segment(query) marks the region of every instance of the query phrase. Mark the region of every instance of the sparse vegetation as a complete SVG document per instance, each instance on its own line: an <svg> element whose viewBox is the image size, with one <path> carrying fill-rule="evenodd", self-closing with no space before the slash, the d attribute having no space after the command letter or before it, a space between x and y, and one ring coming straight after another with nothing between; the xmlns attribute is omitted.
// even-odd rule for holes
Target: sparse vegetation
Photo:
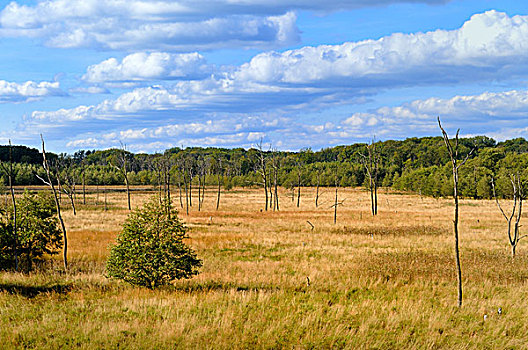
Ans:
<svg viewBox="0 0 528 350"><path fill-rule="evenodd" d="M237 189L223 193L222 206L216 211L217 189L215 185L206 189L204 206L199 213L196 206L181 218L189 228L189 238L184 240L204 262L200 274L189 280L180 280L169 286L153 290L134 286L104 277L109 244L115 241L120 227L128 216L126 191L108 192L109 210L93 205L97 194L87 187L87 206L80 204L76 218L69 207L64 213L70 241L68 274L63 274L59 257L50 258L46 271L35 271L28 275L6 272L0 273L0 338L4 348L56 348L60 347L111 348L203 348L205 343L215 348L430 348L523 348L528 340L528 331L517 321L528 318L528 256L522 248L513 263L509 254L509 245L504 238L504 221L493 200L461 199L460 234L465 295L464 305L460 310L452 304L456 296L452 251L452 201L379 190L379 215L372 217L369 193L360 189L340 188L340 197L347 199L340 208L338 225L332 223L334 191L320 193L320 206L316 210L312 201L301 202L300 210L289 200L281 203L281 211L260 212L265 199L260 189ZM133 204L138 207L149 200L151 194L135 191ZM316 188L302 188L305 198L315 198ZM287 189L279 188L280 194L286 197ZM315 225L313 231L306 223L307 219ZM502 307L502 315L497 314L498 307Z"/></svg>

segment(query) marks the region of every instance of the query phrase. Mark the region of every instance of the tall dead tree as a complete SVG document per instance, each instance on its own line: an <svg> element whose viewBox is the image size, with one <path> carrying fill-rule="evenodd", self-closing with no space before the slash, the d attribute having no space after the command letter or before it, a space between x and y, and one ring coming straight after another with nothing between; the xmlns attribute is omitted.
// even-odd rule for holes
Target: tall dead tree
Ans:
<svg viewBox="0 0 528 350"><path fill-rule="evenodd" d="M271 166L273 182L273 208L274 212L275 210L279 211L280 210L278 193L278 177L282 159L281 160L281 155L279 154L277 150L275 150L271 159Z"/></svg>
<svg viewBox="0 0 528 350"><path fill-rule="evenodd" d="M55 168L55 174L57 178L57 182L62 185L59 188L60 191L66 194L69 199L74 215L76 215L76 209L75 198L76 192L77 174L77 170L73 159L67 155L61 154L58 160L51 166Z"/></svg>
<svg viewBox="0 0 528 350"><path fill-rule="evenodd" d="M302 181L302 168L303 164L302 161L298 160L297 162L296 160L297 179L297 204L296 204L299 209L300 206L301 189Z"/></svg>
<svg viewBox="0 0 528 350"><path fill-rule="evenodd" d="M125 183L127 196L127 200L128 210L131 211L131 206L130 187L128 175L130 164L129 155L126 149L126 145L122 144L121 143L121 147L116 155L113 159L112 166L120 172L123 177Z"/></svg>
<svg viewBox="0 0 528 350"><path fill-rule="evenodd" d="M462 277L459 247L459 233L458 229L459 213L459 201L458 194L459 172L460 167L464 165L474 150L474 147L461 162L458 158L459 154L459 133L460 129L457 130L455 138L455 143L454 148L451 144L448 135L441 125L440 119L438 116L438 125L441 130L446 147L452 163L453 181L453 195L455 207L453 225L454 225L455 253L458 286L458 306L461 307L462 303Z"/></svg>
<svg viewBox="0 0 528 350"><path fill-rule="evenodd" d="M257 169L260 174L262 178L262 182L264 186L265 198L265 209L267 212L268 208L268 204L269 200L268 190L267 185L268 187L268 177L267 164L268 162L265 154L262 147L262 139L261 139L259 144L257 144L258 156Z"/></svg>
<svg viewBox="0 0 528 350"><path fill-rule="evenodd" d="M377 207L378 199L377 197L378 181L379 164L381 158L379 150L376 148L376 144L373 140L371 143L366 145L366 154L359 153L361 161L364 167L369 180L369 189L371 201L371 211L373 216L377 215L378 211L378 205Z"/></svg>
<svg viewBox="0 0 528 350"><path fill-rule="evenodd" d="M12 220L13 224L12 226L12 230L14 241L14 247L13 247L15 255L15 270L18 271L19 265L18 241L17 220L17 207L15 195L14 185L14 181L16 177L16 173L13 165L14 165L11 140L9 140L9 159L7 164L1 161L0 160L0 165L2 169L8 180L9 190L11 196L13 212L13 216Z"/></svg>
<svg viewBox="0 0 528 350"><path fill-rule="evenodd" d="M46 156L44 139L41 134L42 147L43 163L43 167L45 171L46 175L46 179L42 178L37 175L38 178L52 190L52 192L56 206L57 213L63 235L63 259L64 269L67 270L68 268L67 252L68 246L67 233L65 225L62 216L61 211L61 207L57 193L54 183L52 179L53 178L49 163Z"/></svg>
<svg viewBox="0 0 528 350"><path fill-rule="evenodd" d="M511 214L507 216L501 205L496 194L494 179L492 176L491 182L493 194L497 205L507 223L507 232L511 250L512 258L515 258L516 253L516 249L521 239L526 237L527 235L520 236L520 222L522 215L522 208L524 197L522 182L519 175L511 174L510 176L510 180L512 187L512 191L513 201ZM513 224L513 233L512 230L512 221L515 216L515 220Z"/></svg>
<svg viewBox="0 0 528 350"><path fill-rule="evenodd" d="M317 209L319 200L320 192L319 194L321 175L321 168L318 166L316 166L316 176L317 180L316 185L315 206Z"/></svg>
<svg viewBox="0 0 528 350"><path fill-rule="evenodd" d="M218 188L217 193L216 210L219 210L221 191L221 181L223 177L223 167L221 154L216 157L216 164L217 182Z"/></svg>
<svg viewBox="0 0 528 350"><path fill-rule="evenodd" d="M334 224L336 224L337 220L337 208L341 203L338 202L338 195L339 181L338 174L339 166L337 162L336 161L336 166L334 172L335 193L335 198L333 208L334 206Z"/></svg>

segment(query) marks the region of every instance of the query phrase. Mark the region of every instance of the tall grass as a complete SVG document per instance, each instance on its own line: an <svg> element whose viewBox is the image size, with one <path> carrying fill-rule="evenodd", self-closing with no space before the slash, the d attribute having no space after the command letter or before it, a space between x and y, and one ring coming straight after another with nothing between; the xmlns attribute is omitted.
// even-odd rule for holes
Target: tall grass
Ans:
<svg viewBox="0 0 528 350"><path fill-rule="evenodd" d="M81 206L76 218L69 210L64 214L69 231L71 272L63 274L59 260L52 259L39 271L26 275L5 272L0 274L0 339L3 348L198 348L380 348L444 348L477 349L524 348L528 342L528 330L522 322L528 318L528 248L521 245L515 262L510 258L503 224L494 202L463 200L461 208L461 257L466 295L463 308L457 308L449 200L426 198L404 194L380 193L378 217L371 217L368 193L357 189L342 190L340 196L346 199L334 226L331 192L323 194L319 208L315 208L312 189L303 189L300 209L286 197L289 191L281 192L281 212L263 211L264 199L260 190L239 190L223 194L220 211L215 210L215 194L213 189L206 194L205 207L200 213L193 207L188 217L182 212L181 217L190 228L188 243L194 247L204 262L202 273L191 280L177 282L174 286L153 291L131 286L104 278L104 265L108 250L128 213L125 193L113 193L108 197L112 209L106 212L94 204L91 196L86 207ZM133 194L133 205L138 206L148 198L148 194ZM498 307L503 307L502 315L497 314Z"/></svg>

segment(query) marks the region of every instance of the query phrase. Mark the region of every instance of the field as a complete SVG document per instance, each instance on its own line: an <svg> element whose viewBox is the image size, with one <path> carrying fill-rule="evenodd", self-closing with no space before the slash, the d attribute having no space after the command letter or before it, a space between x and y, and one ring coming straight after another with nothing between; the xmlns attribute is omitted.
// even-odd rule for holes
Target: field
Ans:
<svg viewBox="0 0 528 350"><path fill-rule="evenodd" d="M456 307L456 281L454 265L452 222L452 200L381 191L378 217L371 217L368 193L360 189L342 189L339 197L345 200L338 210L337 224L333 225L332 189L325 189L317 209L314 204L314 189L304 188L302 192L301 207L297 208L286 190L281 191L280 212L263 211L264 197L260 189L236 189L222 194L221 210L215 211L215 189L207 192L204 209L198 213L196 202L187 216L182 210L180 216L190 229L188 242L203 260L202 273L190 280L177 282L174 286L151 291L104 278L104 266L108 251L128 213L123 191L108 194L109 211L94 205L95 195L89 194L87 206L80 205L76 218L70 209L65 212L69 241L70 272L63 274L59 255L52 259L45 270L28 274L0 273L0 340L3 348L170 348L245 348L370 348L374 349L413 348L493 349L510 348L528 348L528 330L523 322L528 319L528 248L522 240L515 261L510 256L504 221L493 201L461 200L461 253L464 288L463 308ZM145 192L132 194L133 205L137 207L150 196Z"/></svg>

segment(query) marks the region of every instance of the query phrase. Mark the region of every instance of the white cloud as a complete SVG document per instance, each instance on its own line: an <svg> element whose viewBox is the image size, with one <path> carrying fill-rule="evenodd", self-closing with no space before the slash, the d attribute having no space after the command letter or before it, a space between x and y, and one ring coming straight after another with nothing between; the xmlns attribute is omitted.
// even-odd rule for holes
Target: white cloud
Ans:
<svg viewBox="0 0 528 350"><path fill-rule="evenodd" d="M211 66L207 65L205 58L198 53L173 54L161 52L157 52L149 53L141 52L128 55L119 61L113 57L95 65L89 66L86 73L82 79L87 82L92 83L116 83L123 82L171 79L196 79L203 78L212 72Z"/></svg>
<svg viewBox="0 0 528 350"><path fill-rule="evenodd" d="M283 46L299 40L299 32L295 24L296 18L293 11L300 10L310 10L322 13L399 3L421 3L436 4L448 2L449 0L338 0L321 1L277 0L191 0L175 1L161 0L157 1L141 0L40 0L34 5L20 4L14 1L8 4L0 13L0 36L9 37L27 37L42 38L48 46L65 48L82 47L98 47L114 49L133 50L151 49L158 50L190 51L232 46L253 47Z"/></svg>
<svg viewBox="0 0 528 350"><path fill-rule="evenodd" d="M4 80L0 80L0 103L19 102L26 102L39 99L48 96L61 96L65 93L61 90L58 82L37 82L29 81L22 83L9 82Z"/></svg>
<svg viewBox="0 0 528 350"><path fill-rule="evenodd" d="M438 30L433 32L412 34L396 34L376 40L303 48L282 53L270 52L257 55L250 62L228 71L221 72L202 80L180 81L170 85L139 88L90 108L72 109L70 118L66 109L56 112L35 112L35 116L41 119L48 115L50 119L119 118L123 115L165 111L180 113L185 111L208 112L212 111L255 112L266 110L288 109L329 106L350 102L383 89L406 86L507 79L522 73L528 66L528 41L518 39L528 36L528 16L509 17L503 13L490 11L482 14L475 15L459 29L451 31ZM123 78L157 77L184 74L187 68L194 72L194 61L200 61L200 55L133 54L120 61L111 59L89 69L86 77L93 81L116 80ZM193 63L188 66L174 62L185 57ZM475 35L475 30L490 34L483 37ZM370 118L368 122L372 125L378 123L378 118ZM175 66L186 67L174 74ZM434 104L433 100L425 104Z"/></svg>
<svg viewBox="0 0 528 350"><path fill-rule="evenodd" d="M81 86L73 88L67 90L71 93L88 94L106 94L110 92L105 88L100 86L90 86L86 87Z"/></svg>
<svg viewBox="0 0 528 350"><path fill-rule="evenodd" d="M254 16L249 6L247 11L228 11L234 6L224 3L156 1L136 1L114 0L109 1L89 0L50 0L38 2L35 6L21 5L13 1L5 7L0 14L0 37L25 37L42 38L48 46L63 48L89 47L126 50L136 50L140 49L155 50L188 51L227 47L258 47L281 46L299 41L299 33L295 25L296 17L293 12L284 12L273 15ZM225 8L220 12L214 11L214 7Z"/></svg>
<svg viewBox="0 0 528 350"><path fill-rule="evenodd" d="M376 40L368 40L357 42L348 42L341 45L324 45L291 50L282 53L268 52L257 55L248 63L242 65L236 75L236 79L273 84L318 84L352 86L393 86L411 84L447 83L507 78L515 74L526 73L528 60L528 41L524 40L528 35L528 16L520 16L510 17L504 13L489 11L484 13L474 15L459 29L450 31L440 30L425 33L407 34L395 34Z"/></svg>

